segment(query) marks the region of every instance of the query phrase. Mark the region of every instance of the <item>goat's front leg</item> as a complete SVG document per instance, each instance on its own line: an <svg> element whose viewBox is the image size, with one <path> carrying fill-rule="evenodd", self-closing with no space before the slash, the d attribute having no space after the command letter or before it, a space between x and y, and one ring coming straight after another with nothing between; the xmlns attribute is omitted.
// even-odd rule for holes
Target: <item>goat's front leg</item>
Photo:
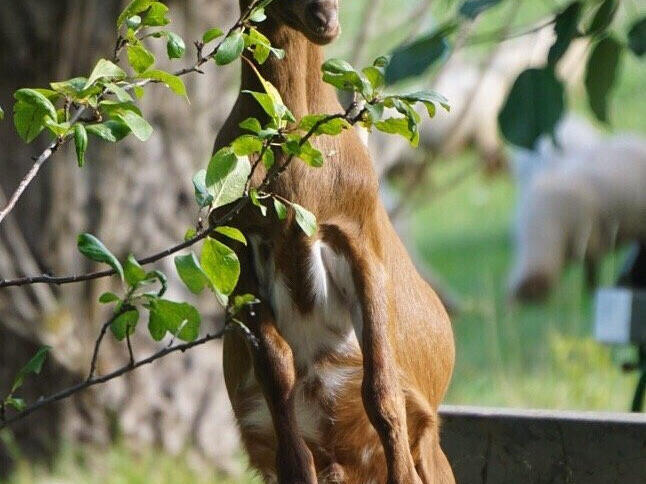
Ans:
<svg viewBox="0 0 646 484"><path fill-rule="evenodd" d="M313 484L317 482L313 457L299 431L296 419L294 392L296 376L292 351L287 343L278 332L272 313L265 303L260 303L252 317L250 328L256 337L256 341L252 348L254 370L268 404L272 416L277 442L276 468L279 482L286 484Z"/></svg>
<svg viewBox="0 0 646 484"><path fill-rule="evenodd" d="M388 484L422 484L416 471L409 444L404 396L399 384L395 356L389 338L388 321L388 304L385 277L378 265L368 257L354 257L353 270L355 283L362 311L360 327L356 328L362 344L364 375L362 387L362 395L365 409L370 420L378 433L384 449L388 470Z"/></svg>

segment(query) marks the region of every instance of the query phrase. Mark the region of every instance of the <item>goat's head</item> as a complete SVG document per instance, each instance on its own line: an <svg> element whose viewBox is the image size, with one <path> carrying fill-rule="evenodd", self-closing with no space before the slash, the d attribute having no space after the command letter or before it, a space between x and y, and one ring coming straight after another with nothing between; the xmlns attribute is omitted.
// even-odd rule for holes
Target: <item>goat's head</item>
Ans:
<svg viewBox="0 0 646 484"><path fill-rule="evenodd" d="M338 35L340 31L339 16L339 0L274 0L268 7L268 15L277 20L301 32L312 42L323 45L332 42Z"/></svg>

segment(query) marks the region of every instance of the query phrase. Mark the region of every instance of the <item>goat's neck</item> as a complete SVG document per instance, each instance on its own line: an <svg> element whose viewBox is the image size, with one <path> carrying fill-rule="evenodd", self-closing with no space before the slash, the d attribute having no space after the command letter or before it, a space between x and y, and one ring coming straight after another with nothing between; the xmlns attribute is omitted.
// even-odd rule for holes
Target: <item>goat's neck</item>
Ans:
<svg viewBox="0 0 646 484"><path fill-rule="evenodd" d="M262 27L262 33L268 37L273 46L285 50L286 55L284 60L276 59L273 55L262 65L257 67L262 76L276 87L282 97L285 104L293 113L298 120L306 114L335 112L339 109L335 93L331 87L323 82L321 78L321 66L324 59L323 48L312 43L301 33L284 25L276 25L268 20ZM247 63L243 61L242 76L242 89L262 91L257 75Z"/></svg>

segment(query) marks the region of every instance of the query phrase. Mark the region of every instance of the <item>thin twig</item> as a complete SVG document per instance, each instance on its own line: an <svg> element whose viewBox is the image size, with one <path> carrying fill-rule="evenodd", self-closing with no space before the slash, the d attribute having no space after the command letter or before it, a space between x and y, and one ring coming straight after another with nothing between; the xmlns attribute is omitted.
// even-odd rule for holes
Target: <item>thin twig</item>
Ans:
<svg viewBox="0 0 646 484"><path fill-rule="evenodd" d="M133 367L135 363L134 353L130 336L130 324L128 324L126 328L126 337L127 347L129 355L129 363L131 367Z"/></svg>
<svg viewBox="0 0 646 484"><path fill-rule="evenodd" d="M96 385L104 383L131 372L140 367L147 365L172 353L186 351L216 339L220 339L226 330L226 327L219 332L194 341L163 349L142 360L135 362L131 365L124 366L106 375L92 378L45 398L42 398L35 403L24 410L10 417L0 421L0 430L15 422L24 418L38 410L44 407L69 397L79 392Z"/></svg>
<svg viewBox="0 0 646 484"><path fill-rule="evenodd" d="M102 327L98 337L95 343L89 374L86 381L91 381L95 375L97 365L99 352L101 344L109 327L116 319L121 313L116 313L108 321L104 323Z"/></svg>
<svg viewBox="0 0 646 484"><path fill-rule="evenodd" d="M12 287L44 283L44 284L61 285L88 281L111 276L116 274L116 270L111 269L84 274L77 275L59 276L44 275L36 276L30 276L12 280L0 280L0 288ZM165 258L175 253L192 246L205 238L211 233L215 226L210 226L192 238L179 244L137 261L142 265L147 265ZM225 223L226 216L222 218L222 223Z"/></svg>
<svg viewBox="0 0 646 484"><path fill-rule="evenodd" d="M0 211L0 224L4 220L7 215L11 212L26 189L34 179L43 165L64 143L63 138L59 138L48 146L35 161L30 170L21 181L15 191L10 198L5 208Z"/></svg>

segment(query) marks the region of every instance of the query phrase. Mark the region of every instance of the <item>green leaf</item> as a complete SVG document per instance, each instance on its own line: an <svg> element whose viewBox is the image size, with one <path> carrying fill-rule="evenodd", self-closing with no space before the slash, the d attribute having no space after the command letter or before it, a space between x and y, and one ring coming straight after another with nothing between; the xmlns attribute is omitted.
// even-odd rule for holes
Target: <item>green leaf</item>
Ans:
<svg viewBox="0 0 646 484"><path fill-rule="evenodd" d="M274 198L274 207L279 220L285 220L287 217L287 207L281 201L276 198Z"/></svg>
<svg viewBox="0 0 646 484"><path fill-rule="evenodd" d="M123 88L114 83L105 83L105 87L108 92L112 92L117 97L118 101L124 103L128 102L132 102L133 100L132 96Z"/></svg>
<svg viewBox="0 0 646 484"><path fill-rule="evenodd" d="M284 50L275 48L271 45L270 40L256 29L252 27L249 30L248 34L242 34L245 42L245 46L252 50L254 59L260 64L263 64L272 52L276 58L283 59L285 55Z"/></svg>
<svg viewBox="0 0 646 484"><path fill-rule="evenodd" d="M31 374L40 374L47 355L52 348L49 346L44 346L39 348L34 356L18 371L11 388L11 393L13 393L21 387L24 381L25 377Z"/></svg>
<svg viewBox="0 0 646 484"><path fill-rule="evenodd" d="M49 116L46 111L36 106L19 101L14 106L14 125L19 135L26 143L30 143L41 133L45 126L44 122L45 116Z"/></svg>
<svg viewBox="0 0 646 484"><path fill-rule="evenodd" d="M292 206L295 211L296 219L298 224L306 235L310 237L316 233L317 229L317 224L316 217L310 212L303 207L295 203L292 203Z"/></svg>
<svg viewBox="0 0 646 484"><path fill-rule="evenodd" d="M351 127L350 123L346 120L342 118L336 118L325 121L324 120L329 117L325 115L307 115L300 120L299 128L305 132L309 132L317 123L322 122L316 129L314 133L316 135L320 135L322 134L334 136L339 135L342 131Z"/></svg>
<svg viewBox="0 0 646 484"><path fill-rule="evenodd" d="M612 37L606 37L598 42L594 48L588 60L585 79L585 85L589 104L597 119L603 122L608 122L608 97L616 81L618 72L622 49L618 41Z"/></svg>
<svg viewBox="0 0 646 484"><path fill-rule="evenodd" d="M110 303L119 301L120 299L117 295L111 292L105 292L100 296L99 301L102 304L108 304Z"/></svg>
<svg viewBox="0 0 646 484"><path fill-rule="evenodd" d="M397 48L393 53L390 63L386 68L385 75L386 83L390 85L408 78L417 76L422 74L432 65L444 57L449 52L449 44L446 38L455 31L458 23L450 22L439 27L438 29L431 32L410 43Z"/></svg>
<svg viewBox="0 0 646 484"><path fill-rule="evenodd" d="M129 45L127 49L128 60L130 64L137 73L141 73L147 70L155 63L155 56L142 45L138 45Z"/></svg>
<svg viewBox="0 0 646 484"><path fill-rule="evenodd" d="M209 285L209 281L194 253L192 252L184 256L177 256L174 260L176 269L180 278L191 292L195 294L201 293L205 286Z"/></svg>
<svg viewBox="0 0 646 484"><path fill-rule="evenodd" d="M48 98L38 90L34 89L20 89L13 94L17 101L18 101L14 107L14 123L20 137L28 143L32 142L40 133L45 125L45 116L55 123L58 119L56 108Z"/></svg>
<svg viewBox="0 0 646 484"><path fill-rule="evenodd" d="M117 28L121 27L126 21L128 19L133 16L145 11L150 7L154 0L133 0L122 12L119 16L117 20Z"/></svg>
<svg viewBox="0 0 646 484"><path fill-rule="evenodd" d="M643 56L646 51L646 16L645 16L635 22L632 26L628 33L629 47L635 55L639 57Z"/></svg>
<svg viewBox="0 0 646 484"><path fill-rule="evenodd" d="M235 30L224 40L215 55L215 60L218 65L226 65L238 59L244 50L245 45L243 35L240 30Z"/></svg>
<svg viewBox="0 0 646 484"><path fill-rule="evenodd" d="M334 58L328 60L322 65L323 77L324 82L328 83L334 86L338 89L342 90L360 92L366 99L373 95L373 90L370 82L363 74L358 72L347 62L343 60Z"/></svg>
<svg viewBox="0 0 646 484"><path fill-rule="evenodd" d="M247 241L245 237L242 232L238 229L233 227L225 226L220 226L215 229L215 232L219 233L231 239L239 242L246 246L247 245Z"/></svg>
<svg viewBox="0 0 646 484"><path fill-rule="evenodd" d="M184 236L184 240L187 241L188 241L195 238L197 236L197 232L195 228L188 228Z"/></svg>
<svg viewBox="0 0 646 484"><path fill-rule="evenodd" d="M233 292L237 284L240 274L240 264L237 256L235 252L227 246L212 238L207 238L204 243L201 256L201 265L210 282L214 289L220 293L228 296Z"/></svg>
<svg viewBox="0 0 646 484"><path fill-rule="evenodd" d="M149 329L152 337L158 341L162 339L169 332L184 341L194 341L199 335L201 323L201 318L197 309L193 306L187 303L180 303L162 299L157 299L150 302L150 310Z"/></svg>
<svg viewBox="0 0 646 484"><path fill-rule="evenodd" d="M162 271L154 270L146 274L146 278L144 282L151 283L155 281L159 282L161 287L156 296L157 297L162 297L166 292L168 288L168 280L166 275Z"/></svg>
<svg viewBox="0 0 646 484"><path fill-rule="evenodd" d="M204 44L206 44L218 38L223 35L224 35L224 33L221 29L217 28L213 28L208 30L204 33L202 40Z"/></svg>
<svg viewBox="0 0 646 484"><path fill-rule="evenodd" d="M448 112L450 109L449 101L442 95L434 91L428 90L423 91L418 91L408 94L396 96L404 100L412 103L421 102L425 104L430 116L433 117L435 110L428 107L428 103L435 104L439 104Z"/></svg>
<svg viewBox="0 0 646 484"><path fill-rule="evenodd" d="M556 125L563 115L565 103L565 93L563 85L556 77L552 69L546 68L544 69L529 69L520 74L510 92L503 108L499 115L499 124L504 137L512 144L532 150L537 140L544 134L553 135Z"/></svg>
<svg viewBox="0 0 646 484"><path fill-rule="evenodd" d="M372 66L370 66L363 69L362 72L365 77L370 83L374 92L381 88L385 85L385 69Z"/></svg>
<svg viewBox="0 0 646 484"><path fill-rule="evenodd" d="M207 171L203 169L196 173L196 174L193 178L193 184L195 193L196 201L199 207L202 208L210 206L213 202L214 198L212 194L207 190L206 183L206 175Z"/></svg>
<svg viewBox="0 0 646 484"><path fill-rule="evenodd" d="M135 286L144 280L148 279L147 273L131 253L127 259L123 266L124 270L125 279L127 283L131 286Z"/></svg>
<svg viewBox="0 0 646 484"><path fill-rule="evenodd" d="M126 336L134 334L139 318L139 311L136 309L131 309L118 316L110 325L111 332L118 341L123 341L126 337Z"/></svg>
<svg viewBox="0 0 646 484"><path fill-rule="evenodd" d="M499 4L501 0L466 0L461 6L459 10L460 14L467 18L472 20L485 11Z"/></svg>
<svg viewBox="0 0 646 484"><path fill-rule="evenodd" d="M207 170L205 182L207 189L213 196L213 209L226 205L235 201L243 196L248 176L251 174L251 167L247 157L238 157L228 148L223 148L216 153L210 161Z"/></svg>
<svg viewBox="0 0 646 484"><path fill-rule="evenodd" d="M596 12L589 27L586 32L586 35L595 36L599 35L605 32L612 22L618 10L618 2L615 0L604 0L599 7Z"/></svg>
<svg viewBox="0 0 646 484"><path fill-rule="evenodd" d="M25 401L23 399L14 397L8 397L5 401L6 405L11 407L18 412L21 412L27 408Z"/></svg>
<svg viewBox="0 0 646 484"><path fill-rule="evenodd" d="M273 166L275 162L275 157L274 153L272 149L267 149L263 154L262 160L263 164L267 170L271 169Z"/></svg>
<svg viewBox="0 0 646 484"><path fill-rule="evenodd" d="M119 67L110 61L105 59L100 59L88 79L83 89L87 89L100 80L108 81L121 80L127 77L125 72Z"/></svg>
<svg viewBox="0 0 646 484"><path fill-rule="evenodd" d="M124 277L124 273L122 265L118 260L105 246L99 239L90 234L85 233L78 236L77 245L79 251L86 257L96 262L105 263L112 267L120 276L123 281Z"/></svg>
<svg viewBox="0 0 646 484"><path fill-rule="evenodd" d="M243 135L234 140L231 146L233 152L238 156L247 156L255 153L259 153L263 147L263 143L260 139L255 136L251 135Z"/></svg>
<svg viewBox="0 0 646 484"><path fill-rule="evenodd" d="M397 134L407 139L413 146L417 146L419 139L419 132L411 130L409 119L405 117L400 118L391 118L381 121L375 122L375 127L380 131L390 134Z"/></svg>
<svg viewBox="0 0 646 484"><path fill-rule="evenodd" d="M121 120L109 120L101 124L88 125L86 128L87 133L98 137L109 142L117 142L126 137L131 132L129 127Z"/></svg>
<svg viewBox="0 0 646 484"><path fill-rule="evenodd" d="M70 123L66 122L60 123L53 121L48 117L44 117L44 124L50 131L55 136L61 138L65 137L71 129Z"/></svg>
<svg viewBox="0 0 646 484"><path fill-rule="evenodd" d="M301 145L299 138L289 140L284 146L286 147L288 153L296 156L310 166L316 168L321 167L324 163L324 158L321 152L317 149L313 147L309 141Z"/></svg>
<svg viewBox="0 0 646 484"><path fill-rule="evenodd" d="M242 295L236 295L234 299L234 314L238 314L240 310L246 306L249 306L254 304L258 304L260 301L252 294L246 294Z"/></svg>
<svg viewBox="0 0 646 484"><path fill-rule="evenodd" d="M249 19L253 22L257 22L255 23L263 22L267 17L265 13L265 9L263 8L257 8L250 14Z"/></svg>
<svg viewBox="0 0 646 484"><path fill-rule="evenodd" d="M179 59L183 57L185 53L186 49L185 43L181 36L175 33L169 31L167 34L168 35L167 46L167 52L169 59Z"/></svg>
<svg viewBox="0 0 646 484"><path fill-rule="evenodd" d="M100 89L96 87L85 89L85 86L87 82L87 78L83 77L77 77L69 80L49 83L52 89L57 92L78 101L87 101L88 98L99 93Z"/></svg>
<svg viewBox="0 0 646 484"><path fill-rule="evenodd" d="M78 123L74 125L74 134L75 146L77 157L78 166L83 167L85 163L85 154L87 150L88 141L88 137L87 132L83 124Z"/></svg>
<svg viewBox="0 0 646 484"><path fill-rule="evenodd" d="M1 106L0 108L0 120L4 120L4 112Z"/></svg>
<svg viewBox="0 0 646 484"><path fill-rule="evenodd" d="M239 127L248 131L250 131L257 134L262 130L262 127L260 123L257 118L250 117L245 120L239 124Z"/></svg>
<svg viewBox="0 0 646 484"><path fill-rule="evenodd" d="M548 65L555 66L568 49L572 41L578 35L578 25L580 16L582 9L582 5L580 1L573 1L565 9L556 16L554 29L557 37L548 54Z"/></svg>
<svg viewBox="0 0 646 484"><path fill-rule="evenodd" d="M180 96L187 97L187 93L185 85L181 78L177 76L161 70L149 70L139 75L138 77L144 79L151 79L163 83L176 94Z"/></svg>
<svg viewBox="0 0 646 484"><path fill-rule="evenodd" d="M266 94L249 91L246 90L241 92L251 94L261 106L270 116L279 127L283 127L285 123L282 121L285 120L292 122L296 122L296 121L293 115L285 105L279 92L271 83L265 80L257 69L252 64L252 67L256 74L264 89Z"/></svg>
<svg viewBox="0 0 646 484"><path fill-rule="evenodd" d="M259 92L243 90L245 91L241 91L246 94L250 94L269 116L277 122L280 118L278 113L274 102L269 94Z"/></svg>
<svg viewBox="0 0 646 484"><path fill-rule="evenodd" d="M126 20L126 26L131 30L136 30L141 26L142 20L141 16L137 15L131 17Z"/></svg>
<svg viewBox="0 0 646 484"><path fill-rule="evenodd" d="M147 141L153 133L153 127L141 116L133 111L125 111L116 115L116 118L122 121L132 132L136 137L142 141Z"/></svg>
<svg viewBox="0 0 646 484"><path fill-rule="evenodd" d="M253 205L257 207L260 211L264 218L267 214L267 207L261 203L257 189L253 188L250 191L250 199Z"/></svg>
<svg viewBox="0 0 646 484"><path fill-rule="evenodd" d="M142 24L149 27L157 27L164 26L170 23L170 21L166 16L169 10L169 8L161 2L155 1L151 5L144 15L142 20Z"/></svg>
<svg viewBox="0 0 646 484"><path fill-rule="evenodd" d="M18 102L30 105L34 107L39 111L50 117L53 121L57 121L58 118L56 108L48 98L38 90L32 89L20 89L13 95Z"/></svg>

